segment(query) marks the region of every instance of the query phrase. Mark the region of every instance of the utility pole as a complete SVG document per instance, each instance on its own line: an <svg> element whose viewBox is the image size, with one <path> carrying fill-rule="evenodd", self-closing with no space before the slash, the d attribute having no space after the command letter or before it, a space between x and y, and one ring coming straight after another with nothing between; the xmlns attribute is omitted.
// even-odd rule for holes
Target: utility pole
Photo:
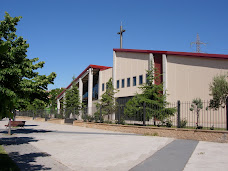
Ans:
<svg viewBox="0 0 228 171"><path fill-rule="evenodd" d="M193 43L194 44L196 45L196 51L197 53L201 53L201 45L206 45L206 43L200 41L200 38L198 33L197 32L197 37L196 42L191 42L191 48Z"/></svg>
<svg viewBox="0 0 228 171"><path fill-rule="evenodd" d="M120 30L121 31L116 34L120 34L120 49L122 49L122 36L123 32L125 32L125 30L123 30L122 25L122 21L121 23Z"/></svg>

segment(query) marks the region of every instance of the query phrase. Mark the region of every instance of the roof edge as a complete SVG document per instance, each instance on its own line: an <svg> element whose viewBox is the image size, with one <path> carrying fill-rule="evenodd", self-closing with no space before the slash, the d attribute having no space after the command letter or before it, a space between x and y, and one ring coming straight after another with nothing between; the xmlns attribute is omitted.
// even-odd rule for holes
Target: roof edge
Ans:
<svg viewBox="0 0 228 171"><path fill-rule="evenodd" d="M170 51L164 51L152 50L148 50L132 49L118 49L114 48L113 51L120 52L124 52L141 53L153 53L162 54L171 55L186 56L203 57L209 58L213 58L228 59L228 55L224 54L216 54L202 53L186 52Z"/></svg>
<svg viewBox="0 0 228 171"><path fill-rule="evenodd" d="M95 65L90 64L87 68L86 66L86 69L74 80L59 94L56 98L57 100L69 87L83 75L89 68L100 69L101 71L112 68L112 67L105 66Z"/></svg>

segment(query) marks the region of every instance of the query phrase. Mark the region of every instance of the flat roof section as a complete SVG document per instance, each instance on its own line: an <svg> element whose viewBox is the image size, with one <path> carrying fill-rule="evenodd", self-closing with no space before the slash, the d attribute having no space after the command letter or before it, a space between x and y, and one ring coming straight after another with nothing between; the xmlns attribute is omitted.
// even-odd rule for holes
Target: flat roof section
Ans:
<svg viewBox="0 0 228 171"><path fill-rule="evenodd" d="M170 55L187 56L200 57L209 58L213 58L228 59L228 55L224 54L217 54L201 53L185 52L169 51L163 51L151 50L147 50L131 49L118 49L114 48L113 51L120 52L124 52L141 53L146 53L163 54Z"/></svg>

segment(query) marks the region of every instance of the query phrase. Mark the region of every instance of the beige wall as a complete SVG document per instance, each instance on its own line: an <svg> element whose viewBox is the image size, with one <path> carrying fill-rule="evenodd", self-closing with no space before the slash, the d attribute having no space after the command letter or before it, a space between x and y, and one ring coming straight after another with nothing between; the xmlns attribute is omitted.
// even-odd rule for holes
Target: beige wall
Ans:
<svg viewBox="0 0 228 171"><path fill-rule="evenodd" d="M192 101L192 99L198 97L204 100L208 100L212 97L209 95L209 85L212 81L213 77L219 74L228 73L228 60L220 59L201 58L168 55L167 58L167 84L168 102L176 102L177 100L186 101Z"/></svg>
<svg viewBox="0 0 228 171"><path fill-rule="evenodd" d="M146 76L146 70L148 70L148 66L149 54L143 53L138 53L120 52L116 52L116 72L115 85L118 79L119 81L120 88L118 89L119 91L115 96L115 97L119 97L132 96L136 94L137 93L135 92L140 93L142 92L138 89L139 83L139 75L143 75L143 81L145 84L146 80L145 78ZM136 86L133 86L133 77L136 76ZM130 76L130 87L127 87L127 78L129 78ZM123 89L122 86L122 79L125 79L125 86Z"/></svg>
<svg viewBox="0 0 228 171"><path fill-rule="evenodd" d="M101 74L101 82L99 83L100 89L99 90L101 91L100 96L102 96L102 95L106 90L106 81L107 83L112 76L112 70L113 72L112 68L107 69L102 71L101 70L99 74ZM102 86L103 82L105 84L105 88L103 92L102 90Z"/></svg>

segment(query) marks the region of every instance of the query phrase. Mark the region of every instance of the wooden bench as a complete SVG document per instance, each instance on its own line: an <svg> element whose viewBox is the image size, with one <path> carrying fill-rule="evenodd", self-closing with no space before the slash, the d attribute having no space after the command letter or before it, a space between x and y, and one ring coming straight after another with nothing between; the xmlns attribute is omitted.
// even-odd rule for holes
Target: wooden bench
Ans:
<svg viewBox="0 0 228 171"><path fill-rule="evenodd" d="M24 127L26 121L11 121L11 127ZM8 125L4 125L7 127L9 127L9 122Z"/></svg>

